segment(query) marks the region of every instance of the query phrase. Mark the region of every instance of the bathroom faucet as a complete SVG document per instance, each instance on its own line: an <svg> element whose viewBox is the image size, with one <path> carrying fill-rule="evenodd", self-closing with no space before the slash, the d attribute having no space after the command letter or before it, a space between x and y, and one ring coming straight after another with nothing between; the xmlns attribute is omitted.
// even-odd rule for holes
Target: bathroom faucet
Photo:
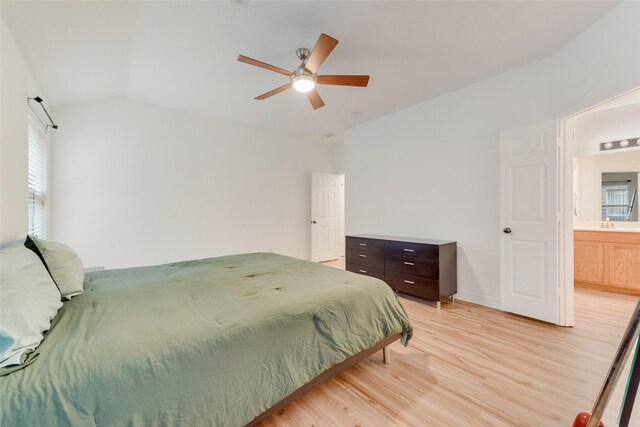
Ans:
<svg viewBox="0 0 640 427"><path fill-rule="evenodd" d="M609 219L611 218L607 217L606 218L604 222L601 222L601 228L614 228L614 223Z"/></svg>

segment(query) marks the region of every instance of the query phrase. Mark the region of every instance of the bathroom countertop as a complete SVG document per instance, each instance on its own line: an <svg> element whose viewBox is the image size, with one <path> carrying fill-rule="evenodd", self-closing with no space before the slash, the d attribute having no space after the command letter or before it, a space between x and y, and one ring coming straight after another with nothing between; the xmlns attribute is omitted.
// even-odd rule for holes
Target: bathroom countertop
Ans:
<svg viewBox="0 0 640 427"><path fill-rule="evenodd" d="M611 228L595 227L574 227L574 231L590 231L613 232L625 232L640 233L640 228L621 228L615 227Z"/></svg>

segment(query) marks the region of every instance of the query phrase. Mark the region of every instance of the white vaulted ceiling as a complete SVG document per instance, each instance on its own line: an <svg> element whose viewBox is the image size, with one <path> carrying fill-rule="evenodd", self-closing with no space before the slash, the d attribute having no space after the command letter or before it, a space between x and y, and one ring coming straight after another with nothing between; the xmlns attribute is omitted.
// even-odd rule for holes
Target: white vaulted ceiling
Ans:
<svg viewBox="0 0 640 427"><path fill-rule="evenodd" d="M54 106L96 99L123 97L187 111L238 124L291 135L319 139L326 133L341 133L345 129L549 55L615 6L616 2L594 1L489 1L445 2L358 1L348 2L318 1L252 1L244 8L230 1L109 2L89 1L2 1L0 11L49 103ZM251 98L287 82L287 77L235 61L239 53L290 70L299 65L294 51L299 47L312 48L321 31L334 37L341 42L321 68L319 74L371 74L369 88L319 86L319 91L327 106L314 112L305 96L291 90L259 102Z"/></svg>

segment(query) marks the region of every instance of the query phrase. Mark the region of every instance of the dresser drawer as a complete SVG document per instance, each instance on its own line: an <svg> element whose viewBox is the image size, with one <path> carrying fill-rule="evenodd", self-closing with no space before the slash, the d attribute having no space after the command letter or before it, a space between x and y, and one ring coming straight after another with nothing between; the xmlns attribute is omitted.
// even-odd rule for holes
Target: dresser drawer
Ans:
<svg viewBox="0 0 640 427"><path fill-rule="evenodd" d="M392 289L409 294L437 301L439 300L439 286L438 282L417 277L393 272L389 271L385 271L385 281Z"/></svg>
<svg viewBox="0 0 640 427"><path fill-rule="evenodd" d="M457 293L456 241L449 241L428 239L395 237L367 234L346 236L346 268L350 271L382 279L393 289L411 295L435 301L441 301Z"/></svg>
<svg viewBox="0 0 640 427"><path fill-rule="evenodd" d="M428 259L437 261L439 257L439 250L438 246L415 243L403 242L387 241L385 244L385 253L389 255L404 256L415 258Z"/></svg>
<svg viewBox="0 0 640 427"><path fill-rule="evenodd" d="M389 271L437 281L439 276L439 266L438 262L424 259L411 258L392 255L386 255L385 260L385 269Z"/></svg>
<svg viewBox="0 0 640 427"><path fill-rule="evenodd" d="M384 253L385 242L383 241L372 239L353 237L346 237L346 244L347 248L373 252Z"/></svg>
<svg viewBox="0 0 640 427"><path fill-rule="evenodd" d="M357 264L359 265L377 268L384 269L384 254L371 252L365 250L351 249L348 248L346 251L346 262L349 264Z"/></svg>
<svg viewBox="0 0 640 427"><path fill-rule="evenodd" d="M346 270L352 272L369 276L384 280L384 269L375 268L351 263L347 263Z"/></svg>

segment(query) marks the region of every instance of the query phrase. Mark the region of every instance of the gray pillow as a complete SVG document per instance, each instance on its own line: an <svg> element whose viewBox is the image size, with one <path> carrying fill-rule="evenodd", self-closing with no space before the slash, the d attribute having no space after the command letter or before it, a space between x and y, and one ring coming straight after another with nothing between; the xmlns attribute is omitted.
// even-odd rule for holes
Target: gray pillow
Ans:
<svg viewBox="0 0 640 427"><path fill-rule="evenodd" d="M84 270L82 262L76 253L69 247L60 243L50 241L42 240L34 236L27 236L24 245L38 255L57 286L63 298L68 299L83 292Z"/></svg>
<svg viewBox="0 0 640 427"><path fill-rule="evenodd" d="M34 253L22 245L7 245L0 248L0 367L12 365L18 365L24 361L28 354L34 350L43 339L43 333L49 329L51 321L62 304L59 291L44 266Z"/></svg>

